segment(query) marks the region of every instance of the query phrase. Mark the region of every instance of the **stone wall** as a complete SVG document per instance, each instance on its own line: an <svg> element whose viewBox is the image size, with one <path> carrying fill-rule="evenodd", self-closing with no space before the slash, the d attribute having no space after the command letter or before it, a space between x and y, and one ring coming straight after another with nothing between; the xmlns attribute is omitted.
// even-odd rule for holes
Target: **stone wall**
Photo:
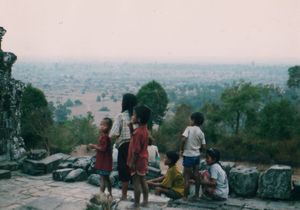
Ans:
<svg viewBox="0 0 300 210"><path fill-rule="evenodd" d="M23 91L25 85L20 81L16 80L11 77L12 66L17 59L17 56L10 52L3 52L1 44L2 38L7 31L2 27L0 27L0 160L17 160L23 157L26 152L24 148L24 142L20 135L20 119L21 115L20 110L20 105Z"/></svg>

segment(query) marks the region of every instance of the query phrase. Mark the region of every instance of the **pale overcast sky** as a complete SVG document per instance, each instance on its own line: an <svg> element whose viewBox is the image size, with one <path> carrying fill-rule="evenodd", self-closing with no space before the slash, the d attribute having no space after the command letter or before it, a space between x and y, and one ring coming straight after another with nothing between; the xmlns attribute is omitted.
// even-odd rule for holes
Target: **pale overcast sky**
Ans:
<svg viewBox="0 0 300 210"><path fill-rule="evenodd" d="M112 59L162 61L166 60L179 61L242 62L260 62L293 63L300 62L300 0L294 0L105 0L0 0L0 25L6 28L7 32L2 42L2 48L7 51L12 51L23 61L27 59L89 59L102 61Z"/></svg>

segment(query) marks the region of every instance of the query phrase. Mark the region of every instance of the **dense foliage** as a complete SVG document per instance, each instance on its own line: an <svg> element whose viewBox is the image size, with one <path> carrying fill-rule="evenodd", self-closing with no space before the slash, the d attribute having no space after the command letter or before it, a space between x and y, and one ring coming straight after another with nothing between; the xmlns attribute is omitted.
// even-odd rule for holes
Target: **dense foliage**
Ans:
<svg viewBox="0 0 300 210"><path fill-rule="evenodd" d="M53 125L52 114L49 108L48 109L48 104L45 96L43 92L39 89L32 87L29 83L25 88L22 98L21 107L21 135L24 139L26 147L29 148L33 148L42 146L47 148L49 150L48 146L48 142L47 133L49 128Z"/></svg>
<svg viewBox="0 0 300 210"><path fill-rule="evenodd" d="M71 152L74 147L81 144L95 143L97 142L98 130L94 123L94 119L91 113L87 113L87 116L83 117L75 117L68 120L71 110L67 108L71 104L69 99L65 104L59 104L55 107L53 103L47 103L46 97L42 91L30 85L28 85L25 89L23 94L21 106L21 134L24 139L27 149L36 148L45 148L49 152L63 152L67 153Z"/></svg>
<svg viewBox="0 0 300 210"><path fill-rule="evenodd" d="M300 165L300 151L296 149L300 147L300 106L298 102L299 95L298 74L298 66L289 69L289 80L288 84L294 84L284 89L271 85L266 85L254 84L244 81L234 82L229 86L225 87L219 97L193 107L189 107L189 112L181 110L187 105L178 106L174 116L163 123L160 128L155 134L160 150L164 151L177 148L179 143L181 134L184 127L188 125L188 121L191 111L198 110L204 113L205 117L205 122L202 128L205 134L208 146L214 146L219 148L222 152L223 158L232 160L247 161L251 161L265 163L283 163L287 164Z"/></svg>
<svg viewBox="0 0 300 210"><path fill-rule="evenodd" d="M151 116L151 122L160 125L166 112L168 103L168 99L167 94L163 87L157 82L153 80L153 81L150 82L142 86L139 90L137 94L138 102L147 105L151 110L152 111Z"/></svg>

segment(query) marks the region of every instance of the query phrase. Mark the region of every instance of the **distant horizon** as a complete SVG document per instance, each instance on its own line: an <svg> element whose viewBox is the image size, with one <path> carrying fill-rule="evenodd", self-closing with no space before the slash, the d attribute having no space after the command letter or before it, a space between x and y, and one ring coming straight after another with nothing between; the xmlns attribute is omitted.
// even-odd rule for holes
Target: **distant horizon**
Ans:
<svg viewBox="0 0 300 210"><path fill-rule="evenodd" d="M128 63L133 64L137 63L148 64L188 64L211 65L293 65L300 65L300 60L294 59L286 60L284 61L276 59L268 60L257 60L245 59L241 60L229 59L218 59L214 58L210 59L185 58L181 59L177 58L172 59L170 58L155 58L151 57L137 58L121 58L117 57L113 58L112 57L96 58L87 58L83 59L77 58L63 58L59 57L39 58L23 58L17 55L18 59L17 59L16 63L30 63L28 62L37 63Z"/></svg>

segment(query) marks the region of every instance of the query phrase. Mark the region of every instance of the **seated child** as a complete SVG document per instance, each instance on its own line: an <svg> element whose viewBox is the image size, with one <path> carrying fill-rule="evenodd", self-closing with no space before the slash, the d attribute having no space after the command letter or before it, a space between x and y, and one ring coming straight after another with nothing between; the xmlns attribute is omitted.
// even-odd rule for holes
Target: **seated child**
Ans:
<svg viewBox="0 0 300 210"><path fill-rule="evenodd" d="M147 182L149 186L155 187L155 193L156 195L160 195L162 193L166 195L168 197L172 199L178 199L184 196L184 180L183 176L176 165L176 163L179 159L179 155L175 152L174 151L170 151L166 153L165 165L167 165L168 169L165 175L161 177L147 181Z"/></svg>
<svg viewBox="0 0 300 210"><path fill-rule="evenodd" d="M211 148L206 151L206 161L209 167L208 172L209 173L205 172L201 175L201 179L202 191L204 195L204 199L205 197L213 200L226 200L228 197L229 189L227 176L220 163L219 164L220 156L220 152L216 149Z"/></svg>

